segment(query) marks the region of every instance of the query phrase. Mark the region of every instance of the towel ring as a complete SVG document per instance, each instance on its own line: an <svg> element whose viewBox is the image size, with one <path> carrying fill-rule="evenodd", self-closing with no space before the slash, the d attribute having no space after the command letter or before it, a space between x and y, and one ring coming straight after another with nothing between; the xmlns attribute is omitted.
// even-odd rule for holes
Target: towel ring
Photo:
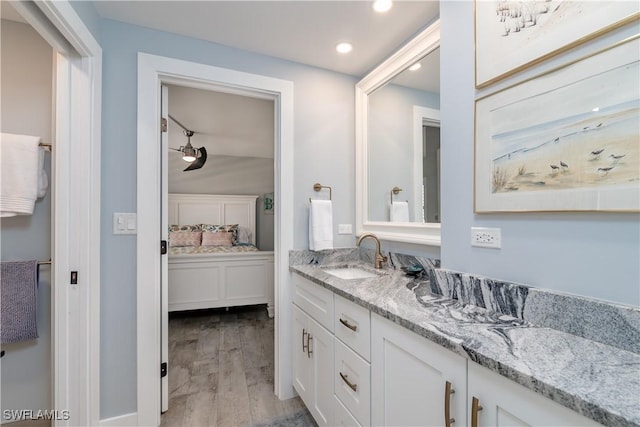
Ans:
<svg viewBox="0 0 640 427"><path fill-rule="evenodd" d="M402 189L396 186L392 188L390 192L390 201L393 205L393 195L396 194L396 196L399 192L403 191Z"/></svg>
<svg viewBox="0 0 640 427"><path fill-rule="evenodd" d="M324 186L319 183L315 183L313 187L313 189L317 192L322 191L320 190L324 188L329 189L329 200L332 200L332 188L329 186ZM311 202L311 198L309 198L310 203Z"/></svg>

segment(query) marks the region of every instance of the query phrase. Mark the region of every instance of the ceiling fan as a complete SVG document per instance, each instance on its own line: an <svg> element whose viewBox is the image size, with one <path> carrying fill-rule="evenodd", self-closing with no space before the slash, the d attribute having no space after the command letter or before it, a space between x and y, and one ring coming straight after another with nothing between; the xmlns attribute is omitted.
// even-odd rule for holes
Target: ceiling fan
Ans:
<svg viewBox="0 0 640 427"><path fill-rule="evenodd" d="M188 129L173 117L169 115L170 119L183 129L183 134L187 137L188 141L186 145L176 149L169 147L169 149L183 153L182 159L191 164L183 171L187 171L199 169L203 167L207 158L207 153L205 147L196 148L191 145L190 138L196 133L193 131Z"/></svg>

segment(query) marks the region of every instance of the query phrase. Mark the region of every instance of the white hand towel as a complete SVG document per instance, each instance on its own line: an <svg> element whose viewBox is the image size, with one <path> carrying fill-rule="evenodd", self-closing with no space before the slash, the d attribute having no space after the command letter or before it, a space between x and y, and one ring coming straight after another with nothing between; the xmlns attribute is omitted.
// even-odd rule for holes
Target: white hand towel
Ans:
<svg viewBox="0 0 640 427"><path fill-rule="evenodd" d="M38 195L38 186L40 174L39 169L39 137L2 133L0 137L0 165L1 169L0 182L0 217L8 217L18 215L31 215Z"/></svg>
<svg viewBox="0 0 640 427"><path fill-rule="evenodd" d="M333 231L332 208L332 202L329 200L311 200L309 211L309 244L310 250L317 251L327 249L333 249Z"/></svg>
<svg viewBox="0 0 640 427"><path fill-rule="evenodd" d="M390 222L409 222L409 206L408 202L404 201L405 202L399 201L395 201L391 204L390 211Z"/></svg>

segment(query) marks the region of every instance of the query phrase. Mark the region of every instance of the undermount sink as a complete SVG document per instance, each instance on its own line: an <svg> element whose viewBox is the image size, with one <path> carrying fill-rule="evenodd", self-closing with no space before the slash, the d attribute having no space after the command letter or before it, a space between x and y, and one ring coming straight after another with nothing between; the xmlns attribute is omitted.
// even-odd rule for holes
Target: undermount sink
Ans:
<svg viewBox="0 0 640 427"><path fill-rule="evenodd" d="M359 279L377 277L383 273L378 273L357 267L329 267L327 268L323 268L323 271L338 278L347 280L354 279Z"/></svg>

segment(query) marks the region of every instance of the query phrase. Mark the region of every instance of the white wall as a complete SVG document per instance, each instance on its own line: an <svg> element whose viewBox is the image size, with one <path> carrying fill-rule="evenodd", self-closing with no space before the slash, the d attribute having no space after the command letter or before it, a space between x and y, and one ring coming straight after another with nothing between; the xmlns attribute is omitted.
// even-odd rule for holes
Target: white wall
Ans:
<svg viewBox="0 0 640 427"><path fill-rule="evenodd" d="M1 116L0 129L5 132L40 136L44 142L52 142L52 90L53 50L28 24L2 20L0 25L1 33ZM22 343L1 345L6 354L1 360L1 409L51 409L51 267L43 264L39 271L38 300L38 339ZM0 225L1 257L2 261L35 259L48 260L51 256L51 188L45 197L37 201L33 215L3 218ZM51 154L45 154L45 163L48 176L51 177Z"/></svg>
<svg viewBox="0 0 640 427"><path fill-rule="evenodd" d="M112 21L103 20L101 31L101 43L103 50L102 216L101 257L101 418L107 418L136 411L136 251L135 236L115 236L111 234L111 220L113 212L136 212L136 157L131 154L136 144L136 108L137 52L143 52L233 69L292 81L294 85L295 120L294 149L295 174L294 185L294 248L299 249L308 247L307 233L308 198L316 196L312 188L315 181L333 187L335 238L335 245L339 247L354 247L353 235L337 235L337 224L354 222L354 89L357 78L176 35Z"/></svg>
<svg viewBox="0 0 640 427"><path fill-rule="evenodd" d="M474 88L474 6L472 1L441 1L442 44L441 53L442 196L442 266L450 269L586 296L627 304L640 305L640 223L638 214L578 213L473 214L474 158L474 97L496 88L490 88L477 93ZM496 86L501 87L539 71L557 65L578 54L583 55L638 30L637 24L584 45L574 53L570 52ZM471 226L498 227L502 229L502 249L497 250L470 247L470 230Z"/></svg>

